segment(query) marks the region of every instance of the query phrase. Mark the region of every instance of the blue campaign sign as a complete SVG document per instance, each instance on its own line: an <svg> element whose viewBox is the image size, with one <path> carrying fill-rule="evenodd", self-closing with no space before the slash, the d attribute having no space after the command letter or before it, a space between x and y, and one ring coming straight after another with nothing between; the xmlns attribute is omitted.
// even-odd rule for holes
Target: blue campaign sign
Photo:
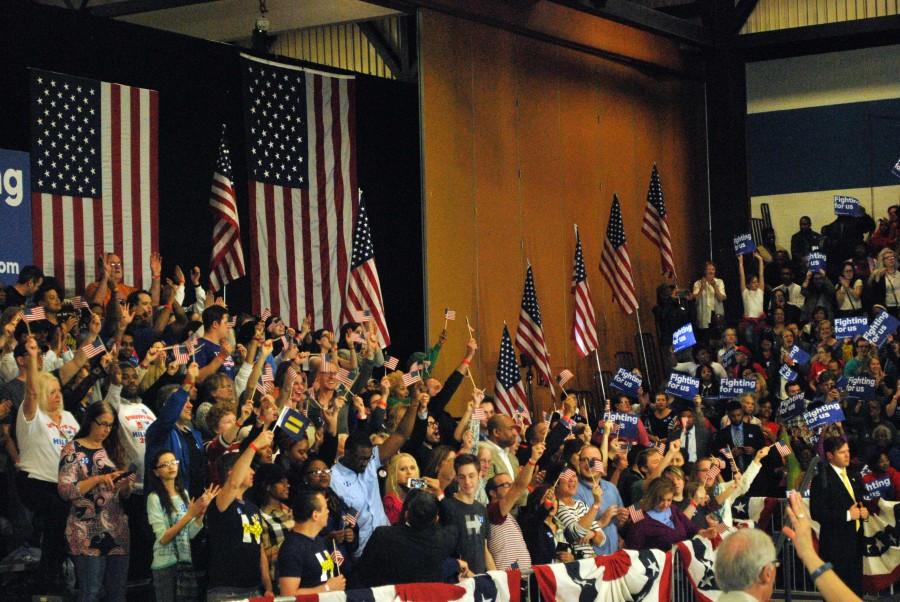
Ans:
<svg viewBox="0 0 900 602"><path fill-rule="evenodd" d="M863 334L863 338L879 348L885 343L888 336L894 334L900 325L900 322L886 311L882 311L879 315L875 317L865 333Z"/></svg>
<svg viewBox="0 0 900 602"><path fill-rule="evenodd" d="M804 418L809 428L814 429L822 427L828 424L846 420L839 403L836 402L823 405L817 408L804 412Z"/></svg>
<svg viewBox="0 0 900 602"><path fill-rule="evenodd" d="M14 283L21 268L33 263L30 176L29 153L0 149L0 222L3 228L3 236L0 236L0 282L7 285Z"/></svg>
<svg viewBox="0 0 900 602"><path fill-rule="evenodd" d="M612 421L616 425L614 433L617 438L624 439L637 440L638 436L638 427L637 425L639 418L636 414L626 413L614 412L609 415L608 420Z"/></svg>
<svg viewBox="0 0 900 602"><path fill-rule="evenodd" d="M788 382L793 382L797 380L798 374L792 370L790 368L788 365L782 365L779 371L780 376Z"/></svg>
<svg viewBox="0 0 900 602"><path fill-rule="evenodd" d="M848 397L857 399L868 400L875 398L875 390L876 382L874 378L862 376L849 376L847 380L845 388Z"/></svg>
<svg viewBox="0 0 900 602"><path fill-rule="evenodd" d="M670 395L683 399L691 400L699 393L699 379L691 376L679 373L673 372L670 376L665 392Z"/></svg>
<svg viewBox="0 0 900 602"><path fill-rule="evenodd" d="M673 335L673 347L675 352L690 348L697 343L693 331L691 323L688 323L677 330Z"/></svg>
<svg viewBox="0 0 900 602"><path fill-rule="evenodd" d="M834 323L834 336L838 339L852 339L858 336L862 336L866 331L868 327L868 319L863 315L858 317L835 318Z"/></svg>
<svg viewBox="0 0 900 602"><path fill-rule="evenodd" d="M753 253L756 249L756 245L752 238L752 234L742 234L734 237L735 254L739 256Z"/></svg>
<svg viewBox="0 0 900 602"><path fill-rule="evenodd" d="M806 365L811 359L809 354L797 346L795 345L791 350L789 354L790 358L798 364L802 365Z"/></svg>
<svg viewBox="0 0 900 602"><path fill-rule="evenodd" d="M638 398L638 389L642 383L641 378L624 369L620 368L609 385L629 397Z"/></svg>
<svg viewBox="0 0 900 602"><path fill-rule="evenodd" d="M891 499L894 488L889 475L885 475L884 477L874 479L864 483L865 492L863 498L867 501L884 497Z"/></svg>
<svg viewBox="0 0 900 602"><path fill-rule="evenodd" d="M858 216L862 215L862 209L859 200L853 197L841 195L834 195L834 211L836 215Z"/></svg>
<svg viewBox="0 0 900 602"><path fill-rule="evenodd" d="M723 353L720 363L726 368L731 367L735 362L735 355L736 351L733 346Z"/></svg>
<svg viewBox="0 0 900 602"><path fill-rule="evenodd" d="M826 269L827 261L826 255L817 251L809 254L807 258L807 269L814 272Z"/></svg>
<svg viewBox="0 0 900 602"><path fill-rule="evenodd" d="M742 378L732 379L725 378L720 381L719 398L735 398L746 393L752 393L756 391L756 381Z"/></svg>
<svg viewBox="0 0 900 602"><path fill-rule="evenodd" d="M800 415L805 411L806 401L804 393L799 393L781 401L778 411L778 415L780 419L785 421L796 417Z"/></svg>

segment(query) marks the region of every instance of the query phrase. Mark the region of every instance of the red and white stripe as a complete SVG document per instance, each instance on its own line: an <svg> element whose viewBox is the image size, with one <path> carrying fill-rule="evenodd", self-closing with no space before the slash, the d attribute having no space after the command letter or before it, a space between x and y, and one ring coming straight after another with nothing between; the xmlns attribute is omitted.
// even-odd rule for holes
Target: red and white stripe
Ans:
<svg viewBox="0 0 900 602"><path fill-rule="evenodd" d="M607 238L605 239L603 252L601 260L601 272L612 290L614 299L623 309L627 314L631 314L638 306L629 255L627 249L627 243L616 250Z"/></svg>
<svg viewBox="0 0 900 602"><path fill-rule="evenodd" d="M671 237L666 217L661 217L654 206L647 202L643 219L642 232L660 249L660 253L663 273L675 275L674 258Z"/></svg>
<svg viewBox="0 0 900 602"><path fill-rule="evenodd" d="M236 202L236 197L231 180L223 174L214 173L211 189L210 204L215 216L215 222L212 235L212 254L210 266L210 285L213 292L222 290L228 283L246 275L242 246L240 238L240 228Z"/></svg>
<svg viewBox="0 0 900 602"><path fill-rule="evenodd" d="M308 189L296 189L249 181L251 239L259 252L252 254L253 306L255 311L267 306L292 327L298 328L306 315L313 315L312 329L325 328L336 330L340 325L344 296L347 286L354 214L358 202L356 177L354 91L352 77L329 76L306 70L308 165Z"/></svg>
<svg viewBox="0 0 900 602"><path fill-rule="evenodd" d="M580 235L576 224L575 228L578 248L576 254L576 264L573 274L572 292L574 299L573 338L578 352L581 357L585 357L599 347L598 337L596 327L596 318L591 297L590 289L586 277L578 278L579 268L578 264L579 258L577 253L581 251ZM584 272L583 254L580 258L581 262L580 271Z"/></svg>
<svg viewBox="0 0 900 602"><path fill-rule="evenodd" d="M36 192L32 194L32 211L34 263L61 282L67 293L80 292L96 278L96 259L105 252L115 252L122 260L123 282L141 288L149 288L151 280L149 257L158 250L158 91L100 81L102 188L100 197L79 197Z"/></svg>

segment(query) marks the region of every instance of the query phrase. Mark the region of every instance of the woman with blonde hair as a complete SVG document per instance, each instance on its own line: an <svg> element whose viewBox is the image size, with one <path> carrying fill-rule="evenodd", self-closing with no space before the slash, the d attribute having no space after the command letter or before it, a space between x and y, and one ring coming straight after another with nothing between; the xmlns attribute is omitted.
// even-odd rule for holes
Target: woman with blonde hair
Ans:
<svg viewBox="0 0 900 602"><path fill-rule="evenodd" d="M385 485L385 495L383 499L385 514L392 525L398 523L401 517L403 503L410 488L410 479L421 480L425 482L425 489L436 495L441 493L437 479L426 477L420 477L420 472L415 458L407 453L398 453L390 461L387 468L387 477Z"/></svg>
<svg viewBox="0 0 900 602"><path fill-rule="evenodd" d="M873 270L868 282L872 292L872 301L879 305L883 305L890 313L896 317L900 308L900 273L897 268L897 260L895 251L887 246L878 253L875 270Z"/></svg>
<svg viewBox="0 0 900 602"><path fill-rule="evenodd" d="M29 337L23 345L26 358L25 387L25 399L19 408L16 420L16 432L20 453L19 459L18 488L22 500L43 526L41 545L40 579L48 588L63 591L60 570L63 563L65 546L64 539L68 508L57 492L60 457L63 449L74 437L80 427L74 416L64 409L60 382L50 373L40 371L40 351L36 339Z"/></svg>

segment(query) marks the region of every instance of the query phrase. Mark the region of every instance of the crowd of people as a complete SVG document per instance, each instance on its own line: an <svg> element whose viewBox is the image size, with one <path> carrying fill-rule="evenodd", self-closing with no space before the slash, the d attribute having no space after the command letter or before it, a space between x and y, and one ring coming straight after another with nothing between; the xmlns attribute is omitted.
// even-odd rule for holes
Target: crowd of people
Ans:
<svg viewBox="0 0 900 602"><path fill-rule="evenodd" d="M693 536L716 538L735 524L735 501L743 495L784 497L786 490L799 489L806 467L818 456L825 467L811 484L811 515L821 524L820 552L852 590L861 591L861 554L850 554L878 497L894 500L900 496L898 421L900 338L878 348L863 338L836 339L833 319L900 311L900 283L895 254L897 211L893 206L887 224L863 233L862 247L823 240L805 217L788 253L768 230L751 261L738 257L739 282L724 283L711 262L688 291L664 283L656 310L661 342L668 345L675 330L692 322L698 344L671 356L671 369L700 379L698 395L682 400L646 383L634 394L619 393L590 413L570 394L529 424L521 417L502 414L486 391L461 386L479 349L475 338L451 342L444 330L433 347L400 360L384 355L372 321L348 322L337 331L285 324L277 315L236 312L204 290L199 267L164 278L162 257L150 257L151 290L138 290L123 282L121 259L109 253L98 260L98 280L70 299L55 280L31 265L5 290L0 319L0 470L0 518L41 551L38 582L43 591L65 590L64 560L73 560L78 600L124 600L127 583L151 580L157 600L226 600L262 594L295 595L408 582L448 582L490 570L571 561L628 549L664 549ZM799 418L781 419L781 403L799 396L806 410L837 401L847 417L814 432ZM873 399L857 400L841 389L844 376L868 375L876 381ZM826 268L798 271L806 253L846 248L850 256L829 255ZM755 389L736 398L718 393L723 378L752 379ZM743 318L728 323L724 305L739 286ZM636 434L625 438L614 416L638 416ZM453 396L467 396L461 417L448 413ZM431 375L440 361L455 367L443 382ZM301 416L301 429L285 429L285 415ZM770 567L759 565L755 577L768 579Z"/></svg>

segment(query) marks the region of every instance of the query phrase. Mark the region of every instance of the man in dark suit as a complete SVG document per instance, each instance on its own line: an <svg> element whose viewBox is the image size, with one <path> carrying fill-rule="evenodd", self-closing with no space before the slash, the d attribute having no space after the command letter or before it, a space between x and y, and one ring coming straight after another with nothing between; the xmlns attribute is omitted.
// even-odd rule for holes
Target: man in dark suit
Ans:
<svg viewBox="0 0 900 602"><path fill-rule="evenodd" d="M812 481L810 492L811 517L820 523L819 552L822 558L832 564L836 573L853 591L862 592L862 522L868 519L869 514L862 502L864 490L858 476L846 473L850 458L849 445L841 437L828 437L823 443L827 463L820 464L818 475Z"/></svg>
<svg viewBox="0 0 900 602"><path fill-rule="evenodd" d="M699 458L706 456L712 436L712 432L707 426L705 417L702 411L702 399L699 395L694 398L694 408L682 408L668 439L672 440L679 439L681 443L681 449L684 455L689 471Z"/></svg>
<svg viewBox="0 0 900 602"><path fill-rule="evenodd" d="M716 454L721 448L730 447L739 471L744 472L754 457L757 451L766 444L759 426L744 422L744 410L739 401L730 401L725 409L731 423L718 431L713 439L713 445L709 453Z"/></svg>

